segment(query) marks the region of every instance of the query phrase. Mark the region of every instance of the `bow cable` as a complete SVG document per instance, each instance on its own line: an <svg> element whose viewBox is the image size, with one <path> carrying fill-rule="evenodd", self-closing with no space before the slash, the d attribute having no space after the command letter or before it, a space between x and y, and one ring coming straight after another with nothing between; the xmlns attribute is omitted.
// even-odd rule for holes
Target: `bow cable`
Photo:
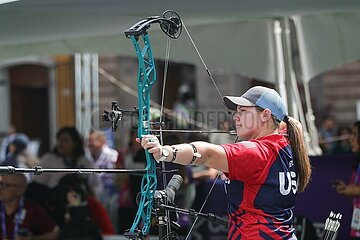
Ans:
<svg viewBox="0 0 360 240"><path fill-rule="evenodd" d="M169 63L170 55L171 42L169 38L167 38L166 50L164 68L162 92L161 102L160 111L160 118L159 122L160 124L159 129L160 139L160 143L163 147L164 144L163 135L162 125L163 117L163 113L165 97L165 92L167 79L168 67ZM167 221L165 221L166 223L167 232L168 234L171 232L170 217L170 213L166 209L165 213ZM164 175L163 173L163 185L164 191L166 188L167 178L165 173ZM163 162L162 160L161 166L162 170L166 169L164 160ZM165 198L165 204L168 205L168 200L169 199ZM167 238L168 235L164 236Z"/></svg>
<svg viewBox="0 0 360 240"><path fill-rule="evenodd" d="M182 25L183 25L188 37L189 37L190 40L201 61L209 77L216 89L221 99L221 101L224 105L226 109L226 107L225 103L223 99L223 96L220 91L211 73L198 49L189 32L186 26L182 20Z"/></svg>

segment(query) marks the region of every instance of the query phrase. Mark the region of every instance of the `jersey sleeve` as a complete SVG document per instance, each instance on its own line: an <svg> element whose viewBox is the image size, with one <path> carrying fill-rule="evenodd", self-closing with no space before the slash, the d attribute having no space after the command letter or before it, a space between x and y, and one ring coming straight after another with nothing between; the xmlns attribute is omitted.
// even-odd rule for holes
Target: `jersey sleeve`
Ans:
<svg viewBox="0 0 360 240"><path fill-rule="evenodd" d="M256 141L244 141L239 143L222 145L226 153L227 157L229 170L228 177L231 180L239 180L245 182L251 181L253 183L257 181L260 177L268 161L273 158L273 151L260 143Z"/></svg>

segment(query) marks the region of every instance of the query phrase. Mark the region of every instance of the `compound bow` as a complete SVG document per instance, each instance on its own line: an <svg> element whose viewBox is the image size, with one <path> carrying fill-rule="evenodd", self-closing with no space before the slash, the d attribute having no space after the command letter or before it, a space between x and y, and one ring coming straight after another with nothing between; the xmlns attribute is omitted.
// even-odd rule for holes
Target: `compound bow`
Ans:
<svg viewBox="0 0 360 240"><path fill-rule="evenodd" d="M156 74L155 63L152 52L149 35L147 31L153 23L159 23L160 27L165 34L171 38L175 39L180 36L182 29L182 23L178 14L173 11L169 10L163 13L162 16L152 16L140 21L125 31L126 37L130 38L134 46L139 63L138 70L138 108L133 111L122 111L113 101L111 111L104 111L103 119L112 122L112 128L114 132L117 127L117 122L125 115L132 115L134 112L138 117L138 130L137 134L140 139L144 135L151 134L150 111L150 95L151 89L156 80ZM156 163L152 155L145 151L147 162L144 175L141 184L141 195L137 212L133 223L131 229L126 232L125 236L131 239L143 238L149 233L151 222L152 204L157 185ZM142 39L142 48L139 43L140 39ZM143 225L140 231L139 227L140 223Z"/></svg>

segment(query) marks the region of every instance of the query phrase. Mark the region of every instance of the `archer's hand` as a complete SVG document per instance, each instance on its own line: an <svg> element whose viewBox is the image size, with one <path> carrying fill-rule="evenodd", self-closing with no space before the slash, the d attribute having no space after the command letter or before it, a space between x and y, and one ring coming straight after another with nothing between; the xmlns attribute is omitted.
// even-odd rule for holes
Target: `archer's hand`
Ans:
<svg viewBox="0 0 360 240"><path fill-rule="evenodd" d="M137 142L140 143L143 148L153 155L154 159L158 161L162 156L162 146L159 141L157 137L152 135L144 135L141 139L137 138L136 139Z"/></svg>

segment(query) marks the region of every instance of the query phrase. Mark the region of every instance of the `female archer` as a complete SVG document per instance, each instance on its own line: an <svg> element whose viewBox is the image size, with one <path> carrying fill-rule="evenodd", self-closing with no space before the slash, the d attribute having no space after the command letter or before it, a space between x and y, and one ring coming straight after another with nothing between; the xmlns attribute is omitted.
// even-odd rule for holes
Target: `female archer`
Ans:
<svg viewBox="0 0 360 240"><path fill-rule="evenodd" d="M220 145L211 144L206 142L194 142L187 144L181 144L163 147L155 136L147 135L137 141L154 156L155 160L171 162L183 165L204 165L224 172L229 179L226 183L226 191L229 205L228 210L228 239L296 239L293 223L293 209L295 205L296 193L305 189L310 179L311 173L311 165L306 151L301 129L294 119L288 117L284 102L276 91L265 87L257 86L250 89L240 97L228 96L224 97L224 101L228 109L236 111L233 117L235 122L237 135L243 142ZM282 135L279 130L280 121L286 124L287 133Z"/></svg>

